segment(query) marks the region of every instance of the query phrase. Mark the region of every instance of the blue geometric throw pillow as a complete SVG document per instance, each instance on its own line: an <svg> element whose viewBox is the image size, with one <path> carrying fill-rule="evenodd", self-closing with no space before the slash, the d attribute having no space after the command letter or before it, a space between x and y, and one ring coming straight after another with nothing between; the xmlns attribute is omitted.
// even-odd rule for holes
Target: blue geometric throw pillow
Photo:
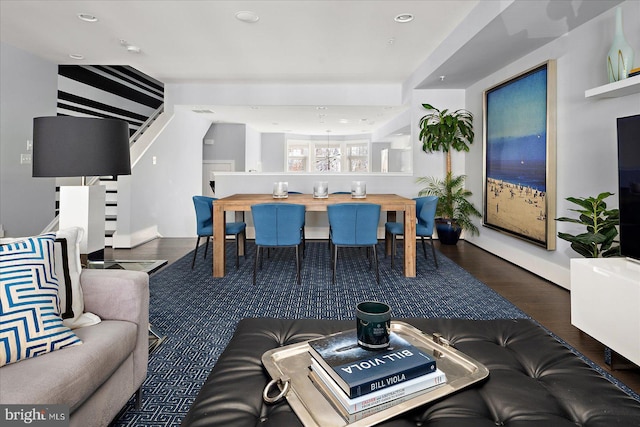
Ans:
<svg viewBox="0 0 640 427"><path fill-rule="evenodd" d="M0 246L0 366L67 347L83 343L71 330L63 325L58 309L58 280L55 272L54 251L55 232Z"/></svg>

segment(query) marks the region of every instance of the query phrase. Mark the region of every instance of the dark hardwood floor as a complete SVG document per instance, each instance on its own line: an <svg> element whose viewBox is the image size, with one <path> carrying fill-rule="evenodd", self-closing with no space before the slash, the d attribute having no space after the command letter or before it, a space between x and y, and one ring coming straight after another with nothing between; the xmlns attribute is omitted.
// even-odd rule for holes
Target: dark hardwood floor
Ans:
<svg viewBox="0 0 640 427"><path fill-rule="evenodd" d="M461 241L455 246L441 245L436 240L436 246L442 253L500 294L526 313L635 391L640 393L640 368L612 370L604 361L604 346L570 324L570 292L523 269L481 249L467 242ZM196 239L168 238L157 239L132 249L105 249L105 259L167 259L170 264L194 249Z"/></svg>

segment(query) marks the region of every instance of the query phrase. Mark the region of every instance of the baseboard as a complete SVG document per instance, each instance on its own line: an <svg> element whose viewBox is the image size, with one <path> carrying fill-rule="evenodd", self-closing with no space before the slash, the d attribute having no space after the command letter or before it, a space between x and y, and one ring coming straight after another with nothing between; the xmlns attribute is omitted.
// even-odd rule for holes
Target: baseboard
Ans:
<svg viewBox="0 0 640 427"><path fill-rule="evenodd" d="M148 242L162 236L158 232L157 226L153 226L142 230L140 230L132 234L125 234L115 233L113 236L113 248L116 249L124 249L122 248L130 249Z"/></svg>

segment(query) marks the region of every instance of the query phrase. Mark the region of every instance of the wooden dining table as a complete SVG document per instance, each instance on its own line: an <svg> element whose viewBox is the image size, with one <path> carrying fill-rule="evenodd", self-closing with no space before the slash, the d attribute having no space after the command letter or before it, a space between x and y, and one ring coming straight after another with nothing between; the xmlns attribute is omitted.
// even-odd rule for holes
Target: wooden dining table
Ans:
<svg viewBox="0 0 640 427"><path fill-rule="evenodd" d="M365 198L352 198L350 194L331 194L326 198L314 198L312 194L289 194L287 198L275 198L270 194L236 194L215 200L213 206L213 277L225 277L225 212L246 212L251 211L251 206L260 203L288 203L305 205L306 211L327 211L327 205L341 203L373 203L381 206L381 211L387 211L387 221L396 221L396 212L404 212L404 277L416 277L416 205L414 200L394 194L367 194ZM391 254L390 241L385 247L385 254ZM238 250L244 247L241 243Z"/></svg>

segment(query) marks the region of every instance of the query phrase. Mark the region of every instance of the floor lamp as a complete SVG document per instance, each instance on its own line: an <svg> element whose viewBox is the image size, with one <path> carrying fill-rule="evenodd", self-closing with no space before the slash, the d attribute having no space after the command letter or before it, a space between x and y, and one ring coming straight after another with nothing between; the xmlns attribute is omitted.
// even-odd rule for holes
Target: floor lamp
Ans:
<svg viewBox="0 0 640 427"><path fill-rule="evenodd" d="M131 174L128 124L125 120L64 116L34 118L33 133L33 177L82 177L82 186L64 186L60 188L59 229L75 226L82 227L85 231L83 239L80 244L80 253L91 259L103 257L105 238L105 222L106 188L101 185L86 186L86 177L127 175Z"/></svg>

